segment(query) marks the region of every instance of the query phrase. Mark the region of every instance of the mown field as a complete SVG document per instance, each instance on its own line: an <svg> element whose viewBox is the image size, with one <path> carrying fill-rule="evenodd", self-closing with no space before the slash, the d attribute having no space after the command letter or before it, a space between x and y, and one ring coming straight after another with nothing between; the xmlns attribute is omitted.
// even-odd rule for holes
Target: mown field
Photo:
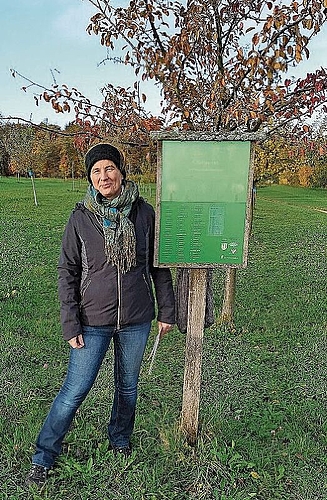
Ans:
<svg viewBox="0 0 327 500"><path fill-rule="evenodd" d="M25 488L24 483L36 435L59 388L66 370L68 347L61 337L57 291L57 262L64 225L75 202L83 197L85 185L55 180L35 180L39 206L34 205L31 181L0 178L0 242L1 262L0 285L0 365L1 379L0 402L0 499L98 500L327 500L327 316L326 287L327 258L327 191L276 186L259 188L255 210L248 268L238 272L235 318L235 328L229 329L216 325L205 331L199 438L196 448L189 447L179 433L179 420L182 398L185 338L176 328L161 343L152 373L148 375L149 362L145 360L141 376L133 455L128 461L113 457L107 446L106 427L112 394L112 356L109 352L95 386L80 410L66 439L64 451L45 489L41 494ZM215 298L217 315L220 311L223 294L223 271L215 272ZM154 328L148 348L149 355L156 332ZM146 190L146 196L152 196L155 191Z"/></svg>

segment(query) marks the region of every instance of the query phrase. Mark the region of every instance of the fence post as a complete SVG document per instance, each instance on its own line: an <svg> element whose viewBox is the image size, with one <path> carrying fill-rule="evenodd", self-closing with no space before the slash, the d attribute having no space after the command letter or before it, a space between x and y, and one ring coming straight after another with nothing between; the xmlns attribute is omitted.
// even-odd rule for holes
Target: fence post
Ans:
<svg viewBox="0 0 327 500"><path fill-rule="evenodd" d="M221 323L233 323L233 314L235 298L236 278L236 269L229 267L226 272L225 285L224 297L221 315L220 319Z"/></svg>

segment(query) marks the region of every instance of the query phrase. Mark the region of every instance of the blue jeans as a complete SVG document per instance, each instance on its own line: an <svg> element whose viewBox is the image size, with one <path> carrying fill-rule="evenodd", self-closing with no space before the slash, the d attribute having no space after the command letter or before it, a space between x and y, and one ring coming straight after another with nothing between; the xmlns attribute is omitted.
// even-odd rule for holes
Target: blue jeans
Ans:
<svg viewBox="0 0 327 500"><path fill-rule="evenodd" d="M69 428L77 410L87 395L95 380L112 338L114 343L114 369L115 391L108 431L109 440L113 446L123 447L128 445L134 426L137 395L137 387L141 364L151 326L151 322L137 325L129 325L119 330L112 326L94 327L87 326L83 327L84 347L80 349L71 349L66 379L54 401L37 439L35 453L32 458L32 463L41 465L50 469L61 450L62 442Z"/></svg>

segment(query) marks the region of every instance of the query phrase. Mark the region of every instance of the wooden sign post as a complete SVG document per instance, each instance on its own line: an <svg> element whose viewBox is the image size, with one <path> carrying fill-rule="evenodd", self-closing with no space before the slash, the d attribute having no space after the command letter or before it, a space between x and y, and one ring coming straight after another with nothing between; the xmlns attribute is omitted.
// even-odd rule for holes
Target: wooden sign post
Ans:
<svg viewBox="0 0 327 500"><path fill-rule="evenodd" d="M154 264L159 267L190 268L189 277L189 292L184 381L181 420L181 429L190 444L195 444L197 438L200 398L202 354L206 299L207 269L216 267L241 268L247 265L248 242L250 233L254 157L252 143L265 138L262 134L237 131L233 133L218 134L201 132L182 132L152 133L152 138L158 141L158 155L155 252Z"/></svg>
<svg viewBox="0 0 327 500"><path fill-rule="evenodd" d="M204 328L205 308L207 273L206 269L190 269L189 284L188 320L186 344L184 382L182 408L181 417L181 430L185 435L188 442L192 445L196 443L198 428L200 397L201 380L202 352Z"/></svg>

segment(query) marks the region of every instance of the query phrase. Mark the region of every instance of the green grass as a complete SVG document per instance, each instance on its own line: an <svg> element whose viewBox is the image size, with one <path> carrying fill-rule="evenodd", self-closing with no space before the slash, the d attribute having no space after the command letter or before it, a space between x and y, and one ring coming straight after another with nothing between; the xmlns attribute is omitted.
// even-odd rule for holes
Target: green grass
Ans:
<svg viewBox="0 0 327 500"><path fill-rule="evenodd" d="M249 266L238 272L234 329L213 326L205 332L200 413L200 431L197 447L188 447L178 430L183 386L185 337L175 329L162 341L151 376L147 372L149 363L145 361L141 375L137 417L133 442L135 450L132 459L126 462L114 458L108 448L106 429L112 394L112 352L108 353L95 386L82 406L65 441L64 451L46 489L40 494L25 489L24 482L37 433L66 372L68 348L61 336L57 295L56 268L63 229L74 203L83 197L85 184L78 185L73 192L71 183L55 180L35 180L39 206L34 205L31 183L28 179L17 180L0 178L0 234L1 262L0 285L0 367L1 373L0 410L0 499L16 500L28 499L75 500L251 500L327 500L327 335L326 274L327 214L318 210L327 209L327 191L274 186L259 189L250 246ZM224 273L218 269L214 277L217 314L221 309ZM151 350L155 332L153 330L147 353ZM145 195L153 198L154 192L147 190Z"/></svg>

